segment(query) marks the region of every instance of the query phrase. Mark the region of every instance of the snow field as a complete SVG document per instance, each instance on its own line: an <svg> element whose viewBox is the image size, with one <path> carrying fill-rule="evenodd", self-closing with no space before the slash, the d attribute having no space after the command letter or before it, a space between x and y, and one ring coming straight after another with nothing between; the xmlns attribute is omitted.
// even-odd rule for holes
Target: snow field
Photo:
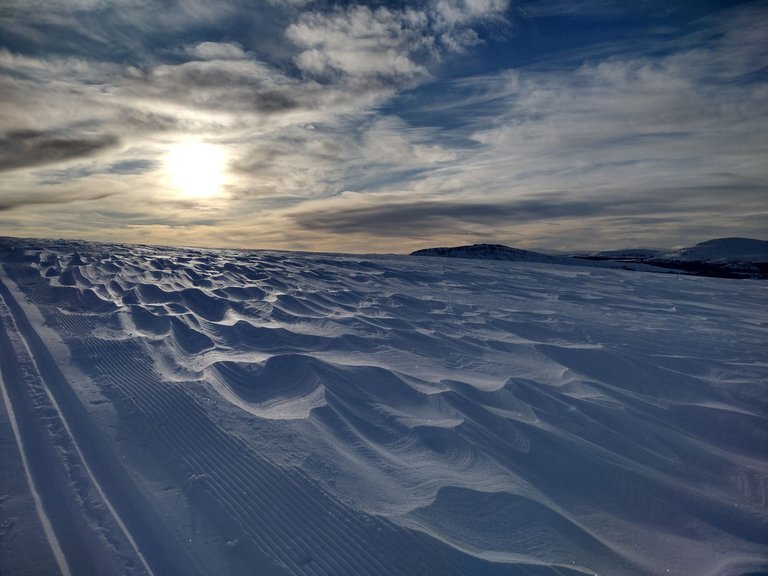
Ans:
<svg viewBox="0 0 768 576"><path fill-rule="evenodd" d="M766 485L768 294L763 283L526 263L123 246L56 241L6 240L2 243L4 298L3 318L30 325L19 330L37 362L51 367L40 371L40 383L68 398L62 414L89 424L72 427L72 442L101 448L82 451L94 478L147 559L147 569L162 565L181 574L190 566L202 573L330 574L627 574L747 575L766 570ZM104 534L120 531L98 525L85 532L107 556L118 554ZM153 509L162 525L143 540L135 536L149 521Z"/></svg>

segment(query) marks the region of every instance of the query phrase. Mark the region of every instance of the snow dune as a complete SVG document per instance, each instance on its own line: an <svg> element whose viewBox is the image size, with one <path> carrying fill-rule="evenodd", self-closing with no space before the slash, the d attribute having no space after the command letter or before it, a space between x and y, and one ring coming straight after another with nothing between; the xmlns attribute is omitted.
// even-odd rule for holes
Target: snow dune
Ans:
<svg viewBox="0 0 768 576"><path fill-rule="evenodd" d="M51 449L28 465L56 535L75 534L59 544L69 566L122 574L429 575L756 575L768 572L768 462L766 452L768 433L768 295L764 282L653 274L540 263L166 248L59 241L1 239L2 377L23 446L40 437ZM50 552L24 484L6 484L0 505L25 511L23 535L12 526L0 534L0 571L21 574L13 555L36 548L52 572L65 572ZM0 443L4 460L19 459L15 444ZM4 410L0 440L13 434Z"/></svg>

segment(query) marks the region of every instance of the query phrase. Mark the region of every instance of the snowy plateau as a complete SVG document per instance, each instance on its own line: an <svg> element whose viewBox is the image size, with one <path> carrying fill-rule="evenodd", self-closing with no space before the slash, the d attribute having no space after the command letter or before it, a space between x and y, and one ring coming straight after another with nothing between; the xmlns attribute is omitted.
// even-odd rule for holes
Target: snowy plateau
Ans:
<svg viewBox="0 0 768 576"><path fill-rule="evenodd" d="M768 573L768 285L764 280L711 278L542 262L194 249L1 238L0 265L0 573L4 575L184 575L625 576L755 576Z"/></svg>

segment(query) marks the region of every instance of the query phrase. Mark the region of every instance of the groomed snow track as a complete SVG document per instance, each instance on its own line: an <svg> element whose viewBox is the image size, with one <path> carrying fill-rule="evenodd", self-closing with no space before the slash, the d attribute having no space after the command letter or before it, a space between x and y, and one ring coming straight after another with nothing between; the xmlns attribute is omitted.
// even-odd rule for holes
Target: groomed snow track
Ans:
<svg viewBox="0 0 768 576"><path fill-rule="evenodd" d="M0 277L0 297L9 314L2 315L6 322L0 334L3 379L16 419L29 470L66 561L60 568L73 574L151 573L160 574L197 574L196 569L166 531L162 523L131 481L126 471L53 359L49 351L6 285L8 279Z"/></svg>

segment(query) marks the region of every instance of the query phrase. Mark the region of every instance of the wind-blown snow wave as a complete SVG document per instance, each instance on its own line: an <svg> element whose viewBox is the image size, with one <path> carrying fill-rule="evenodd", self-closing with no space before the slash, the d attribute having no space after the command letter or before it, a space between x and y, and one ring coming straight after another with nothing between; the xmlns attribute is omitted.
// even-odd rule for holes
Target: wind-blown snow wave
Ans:
<svg viewBox="0 0 768 576"><path fill-rule="evenodd" d="M197 535L189 553L206 569L246 573L255 556L275 574L756 574L767 569L765 535L768 531L768 353L768 295L762 282L661 275L546 264L183 249L6 239L2 244L4 270L65 345L58 361L82 378L69 380L101 420L145 492L180 532Z"/></svg>

